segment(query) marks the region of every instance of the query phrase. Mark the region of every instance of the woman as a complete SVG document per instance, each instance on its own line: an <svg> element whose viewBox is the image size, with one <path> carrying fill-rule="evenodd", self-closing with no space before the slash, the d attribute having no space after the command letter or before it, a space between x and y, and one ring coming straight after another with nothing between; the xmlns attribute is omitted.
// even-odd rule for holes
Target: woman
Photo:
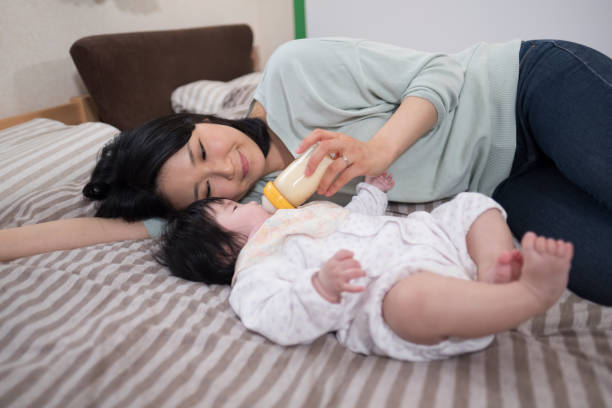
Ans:
<svg viewBox="0 0 612 408"><path fill-rule="evenodd" d="M576 248L569 286L576 294L603 304L612 304L612 276L604 249L612 247L612 183L606 175L612 174L612 60L596 51L577 44L561 41L514 41L502 44L478 44L454 55L424 53L383 44L346 39L311 39L291 42L280 47L269 60L249 116L263 120L270 142L267 153L240 129L203 118L177 149L165 149L166 155L151 157L148 151L166 145L162 136L172 131L158 121L120 136L127 139L142 131L144 141L118 148L115 173L121 177L108 183L112 188L84 192L91 198L102 200L98 215L133 220L166 215L173 209L183 208L196 199L211 196L242 199L257 180L283 168L293 159L292 151L298 153L320 141L310 165L311 170L325 154L339 153L319 185L319 193L331 196L354 177L388 171L396 176L396 187L390 197L393 201L420 202L445 198L466 190L493 195L509 213L508 223L516 237L528 231L573 242ZM98 222L87 239L27 249L22 255L65 247L81 246L110 240L144 238L148 235L143 223ZM124 149L146 158L152 171L140 169L146 165ZM86 219L73 228L96 223ZM145 174L149 180L134 182ZM96 167L103 166L104 154Z"/></svg>

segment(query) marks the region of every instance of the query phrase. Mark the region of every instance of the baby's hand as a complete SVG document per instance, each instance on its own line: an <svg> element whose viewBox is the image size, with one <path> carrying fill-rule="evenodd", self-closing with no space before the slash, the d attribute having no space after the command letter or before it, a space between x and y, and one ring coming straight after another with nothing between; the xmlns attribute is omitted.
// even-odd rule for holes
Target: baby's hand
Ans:
<svg viewBox="0 0 612 408"><path fill-rule="evenodd" d="M321 270L314 274L312 279L313 285L318 293L325 299L332 303L340 303L342 292L362 292L366 287L351 284L350 280L362 277L366 275L358 261L353 258L353 252L346 250L340 250L322 266Z"/></svg>
<svg viewBox="0 0 612 408"><path fill-rule="evenodd" d="M394 187L395 183L392 177L392 174L387 174L385 171L383 174L376 176L365 176L365 182L374 186L380 189L381 191L386 192L390 190Z"/></svg>

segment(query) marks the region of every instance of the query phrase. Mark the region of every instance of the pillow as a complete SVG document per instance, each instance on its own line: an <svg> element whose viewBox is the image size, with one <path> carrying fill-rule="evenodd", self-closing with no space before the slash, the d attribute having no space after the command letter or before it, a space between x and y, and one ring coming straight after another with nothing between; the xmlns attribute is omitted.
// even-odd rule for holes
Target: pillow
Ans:
<svg viewBox="0 0 612 408"><path fill-rule="evenodd" d="M67 197L72 201L68 204L67 211L76 211L83 199L81 189L90 176L100 149L119 132L115 127L101 122L89 122L74 126L69 126L57 121L46 119L36 119L0 131L0 204L0 228L19 225L35 218L38 221L59 218L65 213L57 214L57 202ZM89 203L83 202L83 207Z"/></svg>
<svg viewBox="0 0 612 408"><path fill-rule="evenodd" d="M202 80L186 84L174 90L171 96L171 102L174 113L187 112L205 114L215 114L230 119L238 119L246 116L251 101L262 76L262 72L254 72L234 79L227 82L218 81Z"/></svg>
<svg viewBox="0 0 612 408"><path fill-rule="evenodd" d="M82 79L94 101L101 121L117 127L122 130L135 127L147 121L172 113L169 97L178 86L201 79L227 81L253 71L253 32L247 24L237 24L168 30L145 31L87 36L76 41L70 48L70 53Z"/></svg>

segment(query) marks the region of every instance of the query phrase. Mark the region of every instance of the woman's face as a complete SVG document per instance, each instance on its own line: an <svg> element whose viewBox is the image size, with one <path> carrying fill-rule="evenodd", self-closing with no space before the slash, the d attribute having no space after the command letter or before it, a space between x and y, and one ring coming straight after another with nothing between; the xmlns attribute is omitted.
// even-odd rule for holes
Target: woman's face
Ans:
<svg viewBox="0 0 612 408"><path fill-rule="evenodd" d="M198 123L187 143L167 160L161 168L158 178L158 186L162 194L171 204L176 209L182 209L197 200L209 197L227 198L236 201L241 199L264 174L265 157L256 143L243 133L232 127L223 125L207 123Z"/></svg>

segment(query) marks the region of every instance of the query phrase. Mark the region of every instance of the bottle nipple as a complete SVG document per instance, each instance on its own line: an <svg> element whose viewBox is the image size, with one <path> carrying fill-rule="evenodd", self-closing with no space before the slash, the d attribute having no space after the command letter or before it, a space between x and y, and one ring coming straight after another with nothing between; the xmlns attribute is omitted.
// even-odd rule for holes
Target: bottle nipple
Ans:
<svg viewBox="0 0 612 408"><path fill-rule="evenodd" d="M282 194L276 187L272 181L269 181L264 188L264 193L262 197L262 207L267 211L272 213L279 209L293 209L295 208Z"/></svg>

